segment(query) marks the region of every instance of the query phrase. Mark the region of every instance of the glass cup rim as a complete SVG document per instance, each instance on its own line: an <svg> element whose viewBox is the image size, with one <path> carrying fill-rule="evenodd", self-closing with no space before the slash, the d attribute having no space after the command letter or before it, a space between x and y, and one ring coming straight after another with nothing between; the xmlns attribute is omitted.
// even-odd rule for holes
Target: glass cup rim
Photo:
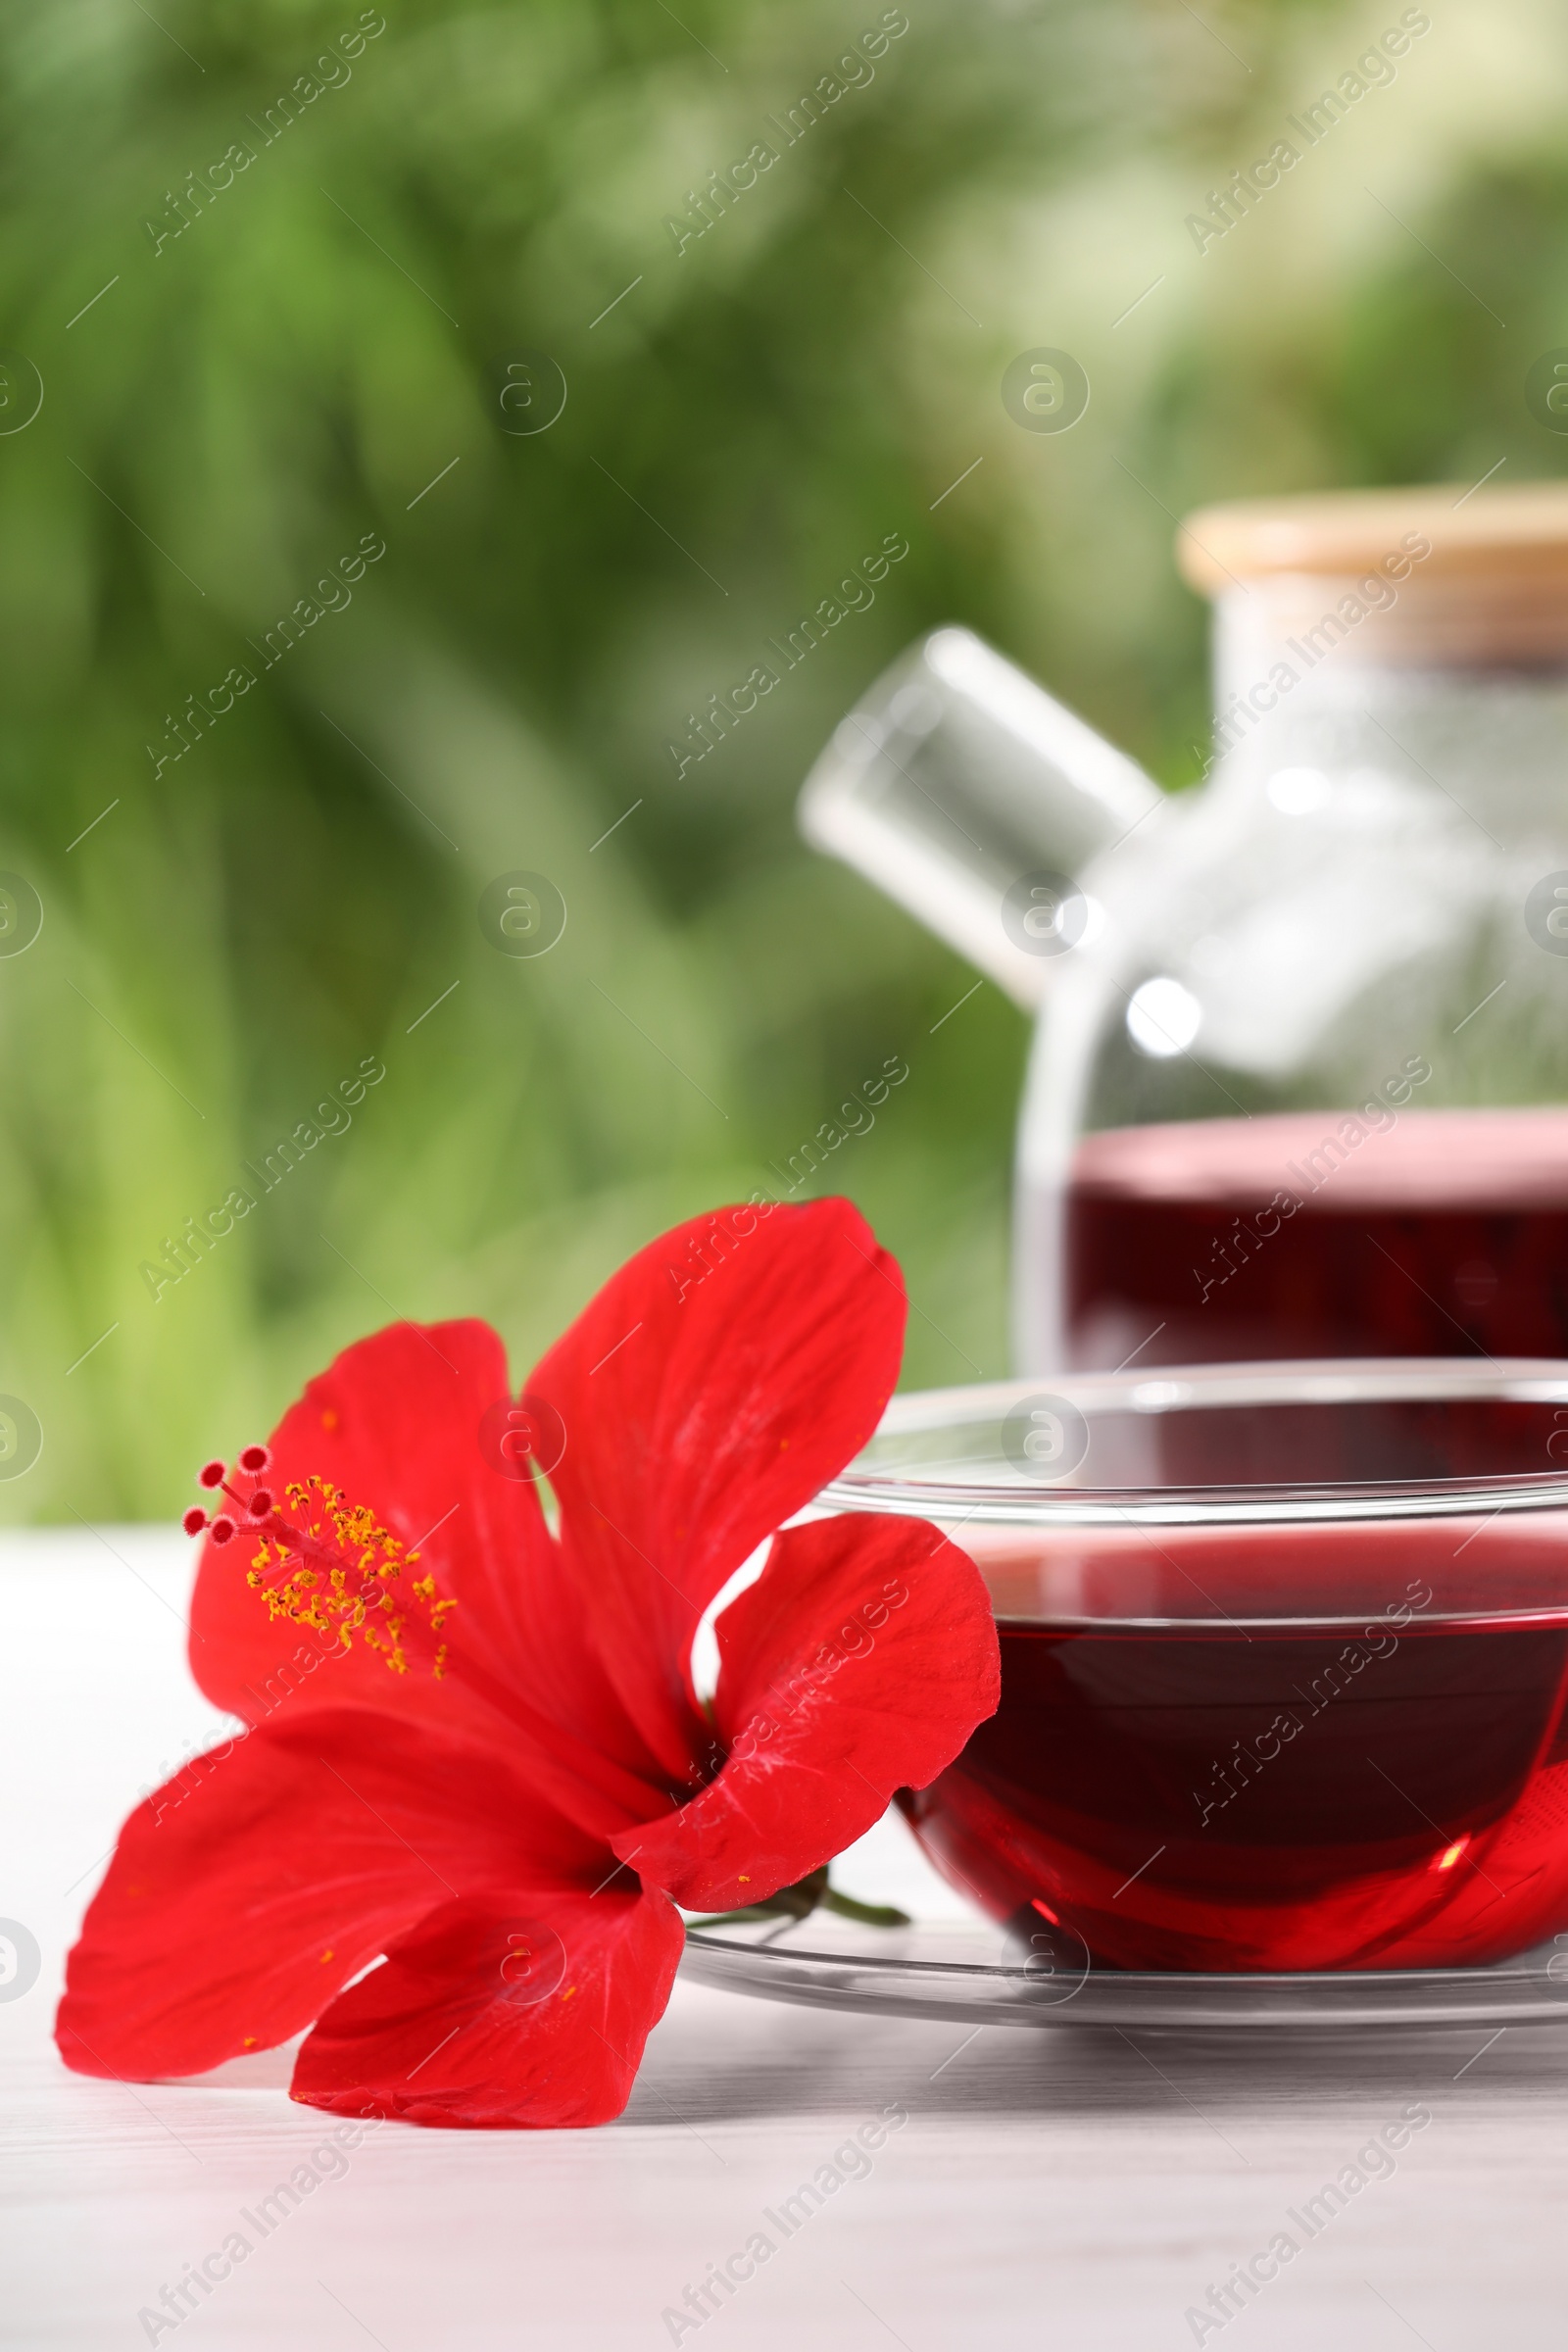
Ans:
<svg viewBox="0 0 1568 2352"><path fill-rule="evenodd" d="M1141 1371L1071 1372L904 1393L893 1396L869 1445L821 1491L809 1512L868 1511L1029 1527L1320 1524L1568 1508L1568 1360L1393 1357L1286 1360L1167 1366ZM1155 1413L1282 1403L1328 1404L1465 1400L1561 1405L1564 1409L1563 1468L1439 1479L1400 1479L1200 1486L1094 1486L1070 1472L1058 1479L1026 1477L996 1458L997 1477L962 1476L979 1457L957 1453L897 1465L897 1444L999 1422L1014 1405L1045 1397L1067 1403L1091 1425L1097 1412Z"/></svg>

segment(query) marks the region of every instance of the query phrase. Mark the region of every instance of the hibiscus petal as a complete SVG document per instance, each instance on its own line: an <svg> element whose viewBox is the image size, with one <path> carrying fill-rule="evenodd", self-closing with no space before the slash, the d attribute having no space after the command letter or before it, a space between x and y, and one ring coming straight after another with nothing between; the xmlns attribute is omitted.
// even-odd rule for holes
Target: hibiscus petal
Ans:
<svg viewBox="0 0 1568 2352"><path fill-rule="evenodd" d="M926 1786L956 1755L977 1724L994 1713L1000 1694L999 1646L987 1590L971 1559L922 1521L850 1513L787 1531L776 1540L764 1573L716 1621L721 1667L713 1710L730 1756L713 1782L680 1811L611 1839L620 1856L688 1910L737 1908L797 1881L842 1851L881 1817L896 1788Z"/></svg>
<svg viewBox="0 0 1568 2352"><path fill-rule="evenodd" d="M671 1777L682 1778L705 1753L708 1733L690 1689L689 1650L701 1613L735 1569L860 1448L874 1431L899 1374L906 1311L901 1274L851 1202L833 1198L802 1205L733 1208L677 1228L639 1253L611 1281L544 1359L528 1385L561 1413L568 1443L552 1480L562 1503L564 1540L599 1649L628 1711Z"/></svg>
<svg viewBox="0 0 1568 2352"><path fill-rule="evenodd" d="M607 1849L544 1806L493 1752L358 1710L338 1710L261 1729L194 1761L130 1815L71 1959L56 2034L63 2056L78 2072L140 2080L200 2072L249 2048L274 2046L315 2020L347 1981L436 1904L476 1887L568 1881L590 1888L613 1866Z"/></svg>
<svg viewBox="0 0 1568 2352"><path fill-rule="evenodd" d="M287 1486L319 1473L420 1553L419 1573L433 1572L438 1592L458 1603L443 1632L451 1656L440 1680L418 1659L401 1675L358 1637L344 1649L334 1637L270 1617L265 1596L245 1582L257 1546L244 1529L226 1545L205 1544L191 1608L191 1665L197 1681L214 1702L253 1723L350 1704L428 1723L446 1736L529 1740L529 1770L560 1802L596 1829L607 1829L669 1801L642 1785L660 1779L591 1646L578 1600L544 1522L533 1479L509 1475L480 1438L486 1414L508 1397L507 1362L501 1338L480 1320L421 1327L399 1323L349 1348L308 1387L274 1433L268 1486L281 1498ZM596 1802L576 1802L572 1777L594 1790Z"/></svg>
<svg viewBox="0 0 1568 2352"><path fill-rule="evenodd" d="M446 1903L391 1947L384 1962L336 1999L300 2049L291 2088L296 2100L335 2112L476 2129L579 2127L611 2121L626 2103L648 2034L664 2010L684 1940L679 1915L663 1896L606 1887L596 1894L538 1888Z"/></svg>

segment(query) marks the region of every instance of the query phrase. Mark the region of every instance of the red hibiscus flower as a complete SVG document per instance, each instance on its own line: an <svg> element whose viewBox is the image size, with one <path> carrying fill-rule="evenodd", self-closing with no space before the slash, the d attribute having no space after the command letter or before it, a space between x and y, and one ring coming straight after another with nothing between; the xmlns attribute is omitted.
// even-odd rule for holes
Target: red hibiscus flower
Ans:
<svg viewBox="0 0 1568 2352"><path fill-rule="evenodd" d="M592 2125L619 2114L676 1971L687 1910L741 1908L804 1878L866 1831L898 1788L929 1784L998 1702L997 1639L975 1566L925 1523L869 1513L786 1525L871 1436L896 1380L906 1312L900 1272L847 1201L734 1209L676 1230L630 1260L510 1400L503 1344L482 1322L394 1326L351 1348L304 1392L270 1441L202 1474L222 1495L204 1547L191 1618L191 1666L203 1690L249 1728L180 1773L130 1815L71 1960L56 2034L69 2066L131 2081L193 2074L311 2029L294 2065L293 2097L328 2110L479 2128ZM719 1681L706 1703L692 1682L693 1635L721 1588L765 1545L763 1573L716 1617ZM548 1474L560 1526L548 1523L534 1470Z"/></svg>

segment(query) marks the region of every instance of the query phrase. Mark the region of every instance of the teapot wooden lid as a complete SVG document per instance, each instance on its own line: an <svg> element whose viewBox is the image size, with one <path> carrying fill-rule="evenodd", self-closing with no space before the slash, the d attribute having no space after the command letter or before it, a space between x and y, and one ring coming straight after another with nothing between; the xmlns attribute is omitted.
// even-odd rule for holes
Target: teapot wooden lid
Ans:
<svg viewBox="0 0 1568 2352"><path fill-rule="evenodd" d="M1397 555L1408 532L1430 541L1431 553L1419 564L1423 578L1507 574L1568 577L1568 480L1478 488L1460 483L1224 503L1198 510L1181 524L1176 543L1178 566L1189 584L1211 596L1242 583L1280 574L1350 576Z"/></svg>
<svg viewBox="0 0 1568 2352"><path fill-rule="evenodd" d="M1195 511L1178 529L1176 560L1188 583L1248 619L1245 633L1261 644L1322 625L1328 612L1380 608L1344 650L1347 662L1434 668L1568 669L1568 480L1500 486L1450 484L1229 503Z"/></svg>

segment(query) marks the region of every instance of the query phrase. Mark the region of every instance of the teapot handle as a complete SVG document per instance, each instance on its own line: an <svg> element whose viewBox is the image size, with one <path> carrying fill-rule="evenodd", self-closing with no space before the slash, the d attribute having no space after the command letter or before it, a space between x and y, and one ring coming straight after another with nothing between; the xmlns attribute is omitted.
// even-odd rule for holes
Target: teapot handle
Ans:
<svg viewBox="0 0 1568 2352"><path fill-rule="evenodd" d="M1140 768L1023 672L963 627L946 625L907 651L843 720L805 782L798 816L807 841L857 868L1028 1009L1042 1003L1055 958L1082 934L1089 910L1077 879L1094 859L1162 808L1165 796Z"/></svg>

